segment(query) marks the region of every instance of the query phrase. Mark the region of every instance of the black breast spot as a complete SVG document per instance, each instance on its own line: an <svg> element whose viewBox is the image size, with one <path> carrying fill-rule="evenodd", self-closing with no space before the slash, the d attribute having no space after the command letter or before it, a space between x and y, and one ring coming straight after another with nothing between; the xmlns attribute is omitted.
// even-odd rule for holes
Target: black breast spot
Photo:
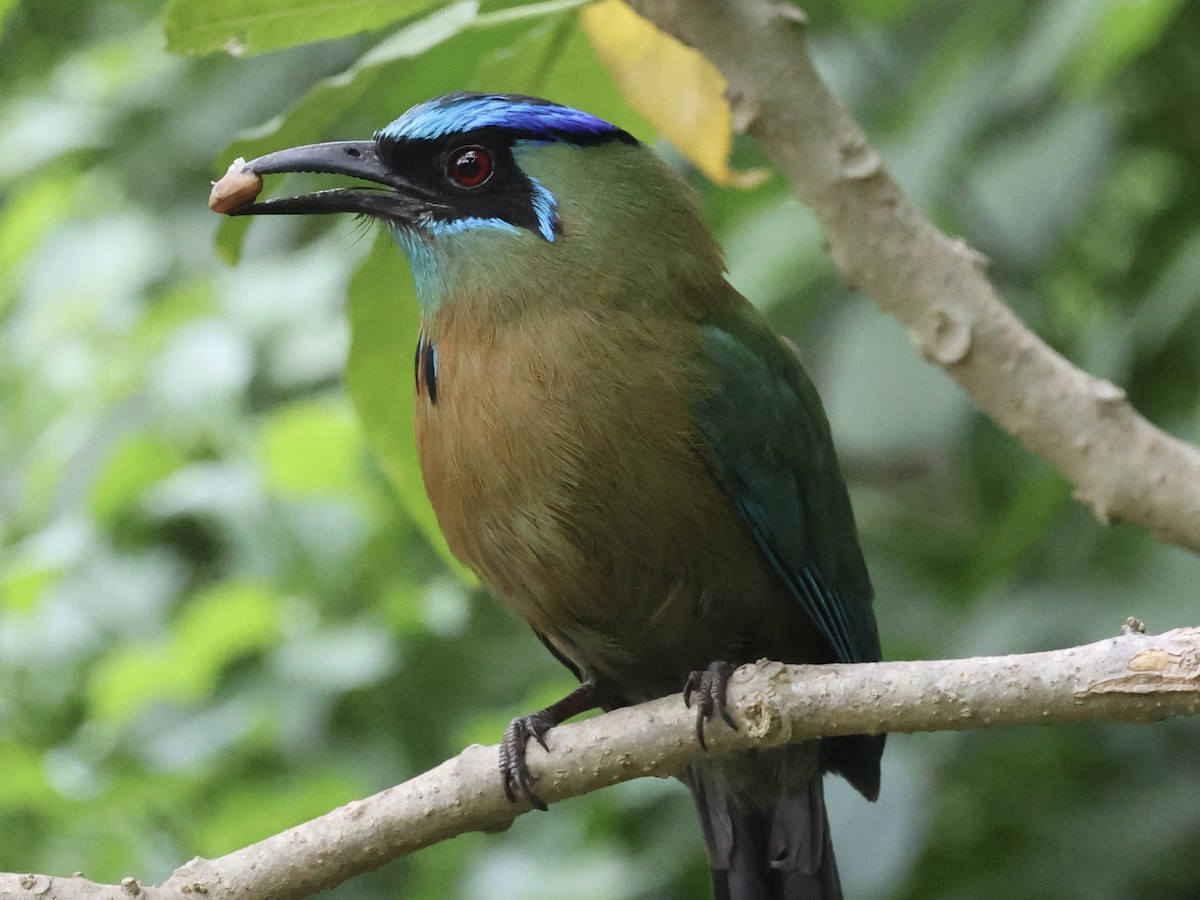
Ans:
<svg viewBox="0 0 1200 900"><path fill-rule="evenodd" d="M435 343L427 339L423 333L418 338L414 363L414 376L418 395L423 394L427 395L431 404L436 405L438 397L438 369L437 348Z"/></svg>

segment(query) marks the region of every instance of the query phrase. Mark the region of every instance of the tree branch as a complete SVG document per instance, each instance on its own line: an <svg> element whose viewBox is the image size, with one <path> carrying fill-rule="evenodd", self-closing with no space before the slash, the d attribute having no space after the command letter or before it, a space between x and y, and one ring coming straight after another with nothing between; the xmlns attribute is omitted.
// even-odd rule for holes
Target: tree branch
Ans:
<svg viewBox="0 0 1200 900"><path fill-rule="evenodd" d="M1157 429L1132 407L1121 388L1079 370L1032 333L1000 300L985 274L987 259L960 240L947 238L920 215L884 168L859 127L831 95L812 65L803 37L803 13L793 5L762 0L626 0L633 9L666 32L703 53L725 76L735 121L759 141L821 223L835 264L848 283L864 289L905 326L920 353L952 376L986 414L1061 471L1075 485L1075 493L1104 525L1119 520L1139 525L1158 538L1200 553L1200 450Z"/></svg>
<svg viewBox="0 0 1200 900"><path fill-rule="evenodd" d="M1097 720L1149 722L1200 711L1200 628L1186 628L1154 636L1134 632L1081 647L1031 654L956 660L794 667L767 661L741 668L730 681L729 702L739 730L714 723L706 732L712 756L841 734L930 731ZM500 785L496 746L477 746L411 780L215 860L194 859L180 867L161 887L144 887L129 878L120 885L99 885L80 877L58 878L41 875L0 875L1 900L128 900L132 897L162 900L292 900L305 897L414 851L465 832L504 830L530 806L506 801ZM549 754L534 749L529 758L538 793L551 803L644 775L664 777L705 756L694 739L692 714L676 695L549 731Z"/></svg>

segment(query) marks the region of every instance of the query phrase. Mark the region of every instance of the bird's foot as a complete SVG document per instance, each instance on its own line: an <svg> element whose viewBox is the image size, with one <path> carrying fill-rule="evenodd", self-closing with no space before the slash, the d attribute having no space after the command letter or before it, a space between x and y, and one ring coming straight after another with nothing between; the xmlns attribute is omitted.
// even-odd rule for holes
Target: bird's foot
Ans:
<svg viewBox="0 0 1200 900"><path fill-rule="evenodd" d="M546 803L536 794L531 785L526 756L528 742L532 737L544 749L548 749L544 736L555 724L547 714L547 709L538 712L514 718L506 729L500 746L499 765L504 792L509 802L516 802L518 795L523 797L536 809L543 811L548 809Z"/></svg>
<svg viewBox="0 0 1200 900"><path fill-rule="evenodd" d="M695 732L700 746L707 750L704 734L705 723L710 721L718 714L732 729L737 730L737 726L729 714L726 703L728 681L736 666L726 661L713 661L705 670L697 670L690 673L683 689L683 699L689 709L694 694L696 706Z"/></svg>
<svg viewBox="0 0 1200 900"><path fill-rule="evenodd" d="M524 798L536 809L546 811L549 807L532 789L526 758L527 747L530 739L534 739L545 751L549 749L544 737L547 732L570 717L597 707L599 700L599 692L595 681L587 680L568 696L537 712L513 718L506 730L500 745L499 756L499 767L505 795L510 802L516 802L519 796Z"/></svg>

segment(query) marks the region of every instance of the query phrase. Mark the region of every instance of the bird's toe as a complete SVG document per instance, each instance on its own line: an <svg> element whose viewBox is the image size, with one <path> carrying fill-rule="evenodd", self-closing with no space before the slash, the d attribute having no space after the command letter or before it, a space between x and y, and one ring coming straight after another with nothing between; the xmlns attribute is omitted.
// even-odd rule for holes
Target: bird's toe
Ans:
<svg viewBox="0 0 1200 900"><path fill-rule="evenodd" d="M531 738L537 741L544 749L548 749L544 736L552 725L535 713L514 718L506 730L500 745L499 766L505 796L511 802L516 802L519 796L525 798L534 808L544 811L548 809L547 804L537 795L532 786L526 756L528 743Z"/></svg>
<svg viewBox="0 0 1200 900"><path fill-rule="evenodd" d="M736 668L733 664L723 661L714 661L703 670L697 670L690 673L683 688L684 702L690 708L694 699L696 708L695 731L699 745L707 751L707 744L705 738L705 725L717 715L736 731L737 726L728 712L726 700L729 677Z"/></svg>

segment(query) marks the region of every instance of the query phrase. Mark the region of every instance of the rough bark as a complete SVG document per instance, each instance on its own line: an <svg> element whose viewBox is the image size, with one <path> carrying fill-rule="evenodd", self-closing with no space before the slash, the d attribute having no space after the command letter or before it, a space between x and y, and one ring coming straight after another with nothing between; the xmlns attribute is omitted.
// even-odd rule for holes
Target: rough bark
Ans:
<svg viewBox="0 0 1200 900"><path fill-rule="evenodd" d="M969 659L826 666L788 666L766 661L740 669L730 681L729 702L739 729L735 732L717 721L706 730L710 753L716 755L840 734L950 730L1095 720L1150 722L1200 711L1200 627L1151 636L1135 632L1084 646L1042 653ZM57 900L145 897L149 900L286 900L305 897L431 844L468 831L501 831L530 807L508 802L502 793L495 746L477 746L407 782L219 858L187 861L161 887L141 886L131 878L120 885L100 885L79 877L0 874L0 897ZM530 761L537 792L550 803L640 776L666 776L704 754L694 739L693 715L676 695L552 730L547 736L550 753L531 747Z"/></svg>

